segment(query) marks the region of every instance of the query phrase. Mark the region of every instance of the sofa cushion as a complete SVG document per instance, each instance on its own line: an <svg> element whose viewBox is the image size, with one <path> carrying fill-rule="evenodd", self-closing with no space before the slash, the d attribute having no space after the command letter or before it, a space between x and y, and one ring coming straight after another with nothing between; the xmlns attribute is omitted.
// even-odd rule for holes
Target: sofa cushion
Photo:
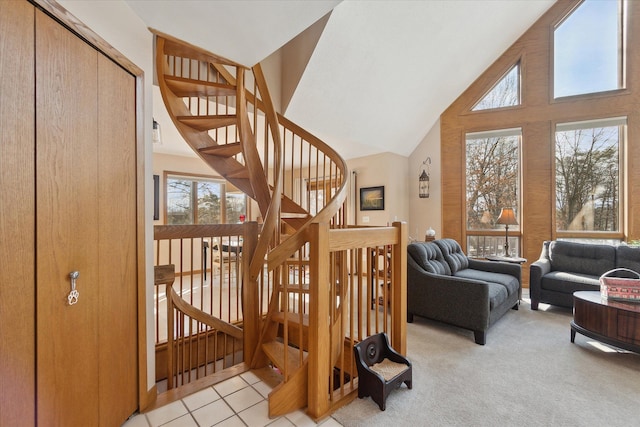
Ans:
<svg viewBox="0 0 640 427"><path fill-rule="evenodd" d="M491 283L495 283L504 286L508 295L519 292L520 285L518 280L516 277L506 274L493 272L489 272L471 269L464 269L455 273L455 276L464 278L480 280Z"/></svg>
<svg viewBox="0 0 640 427"><path fill-rule="evenodd" d="M616 268L627 268L640 273L640 247L636 247L621 245L616 248Z"/></svg>
<svg viewBox="0 0 640 427"><path fill-rule="evenodd" d="M588 290L592 291L600 289L599 276L592 276L576 273L560 271L553 271L543 276L541 283L541 288L547 290L571 294L576 291Z"/></svg>
<svg viewBox="0 0 640 427"><path fill-rule="evenodd" d="M468 268L469 264L468 258L463 252L458 242L452 239L440 239L433 242L438 245L446 261L450 268L452 275L459 271Z"/></svg>
<svg viewBox="0 0 640 427"><path fill-rule="evenodd" d="M592 276L599 276L615 267L615 255L616 248L609 245L599 245L562 241L553 241L549 247L549 256L551 263L551 271L557 271L577 273Z"/></svg>
<svg viewBox="0 0 640 427"><path fill-rule="evenodd" d="M493 283L488 283L489 291L489 298L490 310L492 310L507 300L508 296L507 289L503 286L499 284Z"/></svg>
<svg viewBox="0 0 640 427"><path fill-rule="evenodd" d="M451 275L451 271L446 261L444 260L443 255L438 246L432 242L415 242L408 245L407 251L409 256L423 269L429 273L445 275Z"/></svg>

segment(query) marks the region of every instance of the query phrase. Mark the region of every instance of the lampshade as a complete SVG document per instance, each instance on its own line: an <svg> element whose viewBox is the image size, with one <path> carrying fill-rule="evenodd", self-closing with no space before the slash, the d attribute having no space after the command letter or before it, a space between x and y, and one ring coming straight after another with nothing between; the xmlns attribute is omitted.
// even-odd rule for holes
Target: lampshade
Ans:
<svg viewBox="0 0 640 427"><path fill-rule="evenodd" d="M502 209L497 221L497 224L510 225L518 225L518 223L515 216L514 210L511 208L502 208Z"/></svg>

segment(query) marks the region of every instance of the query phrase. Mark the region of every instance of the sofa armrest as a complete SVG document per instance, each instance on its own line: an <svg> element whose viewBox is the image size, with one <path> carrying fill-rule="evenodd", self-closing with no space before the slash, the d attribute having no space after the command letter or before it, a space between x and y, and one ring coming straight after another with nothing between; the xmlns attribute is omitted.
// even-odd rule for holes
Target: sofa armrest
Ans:
<svg viewBox="0 0 640 427"><path fill-rule="evenodd" d="M471 258L469 258L469 268L482 271L499 273L506 274L510 275L516 278L520 284L521 282L521 268L520 264L516 264L507 262L485 261Z"/></svg>
<svg viewBox="0 0 640 427"><path fill-rule="evenodd" d="M489 303L489 285L483 281L429 273L425 271L409 257L407 273L407 313L442 321L473 330L486 330L489 325L490 308Z"/></svg>
<svg viewBox="0 0 640 427"><path fill-rule="evenodd" d="M540 299L541 291L541 282L543 276L551 271L551 263L549 259L545 258L541 258L530 265L530 272L529 283L531 303L531 309L537 310Z"/></svg>

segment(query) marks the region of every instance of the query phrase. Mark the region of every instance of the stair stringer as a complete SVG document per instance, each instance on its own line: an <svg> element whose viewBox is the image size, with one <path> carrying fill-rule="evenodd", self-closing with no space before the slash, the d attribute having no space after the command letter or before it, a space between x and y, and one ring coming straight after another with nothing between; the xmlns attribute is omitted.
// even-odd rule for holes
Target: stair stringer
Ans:
<svg viewBox="0 0 640 427"><path fill-rule="evenodd" d="M271 391L268 396L269 412L269 417L272 418L286 414L299 409L306 408L308 400L308 363L306 359L301 366L291 375L288 381L282 382Z"/></svg>

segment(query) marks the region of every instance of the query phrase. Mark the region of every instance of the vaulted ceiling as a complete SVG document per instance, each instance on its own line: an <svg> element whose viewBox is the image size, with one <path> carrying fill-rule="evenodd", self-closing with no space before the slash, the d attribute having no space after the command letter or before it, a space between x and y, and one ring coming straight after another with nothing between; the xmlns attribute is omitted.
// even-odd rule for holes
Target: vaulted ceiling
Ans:
<svg viewBox="0 0 640 427"><path fill-rule="evenodd" d="M459 95L553 4L556 0L369 0L234 0L125 0L148 26L245 65L252 66L275 54L281 61L281 73L288 81L281 84L292 89L282 96L283 114L332 146L346 159L384 152L408 156L415 149L443 112ZM320 20L307 34L313 42L307 52L287 48L287 43ZM172 138L164 138L169 141L159 151L180 151L179 147L172 147ZM293 77L286 68L295 66L300 69ZM170 123L162 123L165 134Z"/></svg>

